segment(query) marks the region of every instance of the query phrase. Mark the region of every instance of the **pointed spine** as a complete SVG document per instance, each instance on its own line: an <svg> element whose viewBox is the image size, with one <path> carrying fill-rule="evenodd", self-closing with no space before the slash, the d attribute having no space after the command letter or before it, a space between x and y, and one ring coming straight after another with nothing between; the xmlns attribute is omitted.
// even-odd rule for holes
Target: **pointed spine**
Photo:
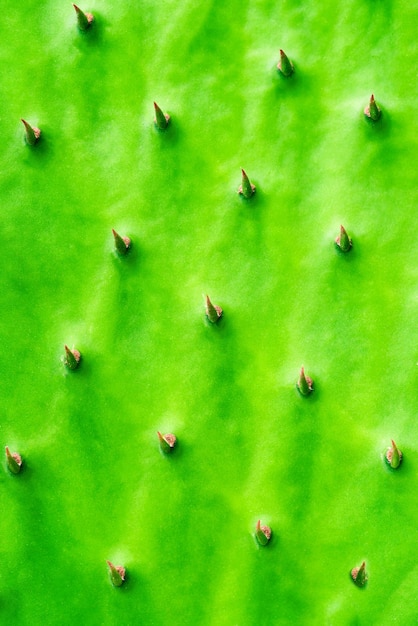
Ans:
<svg viewBox="0 0 418 626"><path fill-rule="evenodd" d="M20 472L22 465L22 461L21 456L17 453L11 453L8 446L6 446L5 449L7 465L11 473L16 474Z"/></svg>
<svg viewBox="0 0 418 626"><path fill-rule="evenodd" d="M83 12L76 4L72 4L76 12L78 28L83 31L88 30L93 22L94 18L92 14Z"/></svg>
<svg viewBox="0 0 418 626"><path fill-rule="evenodd" d="M35 145L39 140L41 134L41 130L39 128L31 126L26 120L22 119L21 120L24 125L25 129L25 139L27 144L31 146Z"/></svg>
<svg viewBox="0 0 418 626"><path fill-rule="evenodd" d="M278 64L277 65L278 70L286 77L289 77L294 71L294 67L293 65L285 53L281 48L279 52L280 56L280 59Z"/></svg>
<svg viewBox="0 0 418 626"><path fill-rule="evenodd" d="M402 452L398 448L394 440L391 440L392 446L388 448L385 456L387 462L392 469L398 469L402 461Z"/></svg>
<svg viewBox="0 0 418 626"><path fill-rule="evenodd" d="M171 453L176 445L177 441L176 436L170 433L170 434L163 435L158 431L157 433L159 441L161 451L166 454Z"/></svg>
<svg viewBox="0 0 418 626"><path fill-rule="evenodd" d="M356 567L351 570L351 576L354 583L359 587L363 587L366 583L368 579L368 577L365 570L366 564L364 560L360 567Z"/></svg>
<svg viewBox="0 0 418 626"><path fill-rule="evenodd" d="M244 169L242 169L242 181L238 191L239 194L248 199L249 198L255 193L256 187L250 182L249 178Z"/></svg>
<svg viewBox="0 0 418 626"><path fill-rule="evenodd" d="M64 362L67 368L73 370L77 369L80 363L81 356L79 351L75 349L71 350L66 344L64 347L65 353Z"/></svg>
<svg viewBox="0 0 418 626"><path fill-rule="evenodd" d="M162 110L154 100L154 102L155 117L154 122L155 124L159 130L164 130L166 129L168 125L170 120L170 116L168 114L164 114Z"/></svg>
<svg viewBox="0 0 418 626"><path fill-rule="evenodd" d="M260 545L265 546L270 540L272 532L270 527L265 525L261 526L261 520L258 520L257 524L256 525L256 538Z"/></svg>
<svg viewBox="0 0 418 626"><path fill-rule="evenodd" d="M120 255L125 255L128 251L131 245L131 241L129 237L123 237L118 234L113 228L112 231L114 238L115 247L117 251Z"/></svg>
<svg viewBox="0 0 418 626"><path fill-rule="evenodd" d="M352 241L350 237L348 235L343 225L341 225L340 228L340 233L337 237L335 241L337 245L342 252L347 252L351 249L352 245Z"/></svg>
<svg viewBox="0 0 418 626"><path fill-rule="evenodd" d="M376 121L380 118L381 114L381 111L376 102L373 93L370 98L369 104L365 107L364 112L365 115L370 119L374 121Z"/></svg>
<svg viewBox="0 0 418 626"><path fill-rule="evenodd" d="M208 319L211 323L216 323L221 317L223 313L222 308L216 305L213 305L208 295L206 295L206 315Z"/></svg>
<svg viewBox="0 0 418 626"><path fill-rule="evenodd" d="M304 369L303 365L300 371L299 378L297 382L297 386L299 390L300 393L304 396L306 396L310 394L313 390L313 383L312 379L305 375Z"/></svg>
<svg viewBox="0 0 418 626"><path fill-rule="evenodd" d="M121 566L117 566L113 565L110 561L106 561L109 568L109 573L112 584L116 587L121 586L125 580L125 572L126 574L125 568Z"/></svg>

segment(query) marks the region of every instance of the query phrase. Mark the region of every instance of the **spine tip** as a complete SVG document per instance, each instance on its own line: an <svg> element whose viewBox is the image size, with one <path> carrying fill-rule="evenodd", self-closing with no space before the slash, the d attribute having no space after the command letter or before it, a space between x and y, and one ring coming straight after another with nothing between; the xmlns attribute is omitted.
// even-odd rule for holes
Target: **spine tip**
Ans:
<svg viewBox="0 0 418 626"><path fill-rule="evenodd" d="M28 145L33 146L39 141L41 135L41 131L40 129L29 124L25 119L21 118L21 120L25 128L25 140Z"/></svg>
<svg viewBox="0 0 418 626"><path fill-rule="evenodd" d="M261 525L261 520L258 520L257 524L256 525L256 537L259 544L263 546L267 545L271 538L272 532L270 527L265 525Z"/></svg>
<svg viewBox="0 0 418 626"><path fill-rule="evenodd" d="M359 587L363 587L366 583L368 579L368 577L365 569L366 565L365 561L363 561L360 567L356 567L351 570L351 576L354 583Z"/></svg>
<svg viewBox="0 0 418 626"><path fill-rule="evenodd" d="M252 197L256 190L255 185L251 183L247 174L245 170L241 168L242 175L242 179L240 187L239 185L238 193L244 197L244 198L248 199Z"/></svg>
<svg viewBox="0 0 418 626"><path fill-rule="evenodd" d="M170 116L168 114L164 114L162 110L156 102L154 100L154 108L155 114L154 123L158 130L165 130L169 124L170 120Z"/></svg>
<svg viewBox="0 0 418 626"><path fill-rule="evenodd" d="M378 121L381 116L381 110L377 104L375 100L374 94L372 94L369 101L369 104L365 107L364 112L365 116L369 119L373 121Z"/></svg>
<svg viewBox="0 0 418 626"><path fill-rule="evenodd" d="M281 49L279 51L280 59L277 65L277 68L282 75L286 77L287 77L291 76L294 71L294 67L292 63L287 56L285 52Z"/></svg>
<svg viewBox="0 0 418 626"><path fill-rule="evenodd" d="M305 374L304 367L302 366L300 371L299 378L297 382L297 387L300 393L304 396L308 396L313 390L313 380Z"/></svg>
<svg viewBox="0 0 418 626"><path fill-rule="evenodd" d="M158 430L157 432L161 451L166 454L171 453L177 444L177 439L175 435L170 433L163 435Z"/></svg>
<svg viewBox="0 0 418 626"><path fill-rule="evenodd" d="M112 227L112 232L114 237L114 241L115 247L117 251L121 256L126 255L131 246L131 239L128 237L119 235Z"/></svg>
<svg viewBox="0 0 418 626"><path fill-rule="evenodd" d="M348 235L343 225L341 225L340 228L340 232L338 236L336 237L335 242L338 248L343 252L348 252L352 247L352 241L350 237Z"/></svg>
<svg viewBox="0 0 418 626"><path fill-rule="evenodd" d="M76 12L77 19L77 23L80 30L85 31L90 28L94 20L94 16L90 13L87 13L81 10L77 5L73 3L73 6Z"/></svg>
<svg viewBox="0 0 418 626"><path fill-rule="evenodd" d="M109 573L112 584L117 587L121 586L125 580L126 571L123 566L116 566L111 562L107 560L107 564L109 568Z"/></svg>
<svg viewBox="0 0 418 626"><path fill-rule="evenodd" d="M17 453L11 453L9 448L7 445L5 448L6 460L9 471L14 474L18 474L21 470L22 464L22 460L21 456Z"/></svg>
<svg viewBox="0 0 418 626"><path fill-rule="evenodd" d="M206 315L208 319L211 323L215 323L219 321L223 314L223 311L221 307L217 305L213 305L208 295L206 295Z"/></svg>
<svg viewBox="0 0 418 626"><path fill-rule="evenodd" d="M77 369L80 363L81 357L80 352L76 349L71 350L66 344L64 347L65 352L64 361L65 364L68 369L73 370Z"/></svg>
<svg viewBox="0 0 418 626"><path fill-rule="evenodd" d="M391 441L392 446L387 449L385 456L386 461L392 469L398 469L402 463L403 455L401 451L397 446L393 439Z"/></svg>

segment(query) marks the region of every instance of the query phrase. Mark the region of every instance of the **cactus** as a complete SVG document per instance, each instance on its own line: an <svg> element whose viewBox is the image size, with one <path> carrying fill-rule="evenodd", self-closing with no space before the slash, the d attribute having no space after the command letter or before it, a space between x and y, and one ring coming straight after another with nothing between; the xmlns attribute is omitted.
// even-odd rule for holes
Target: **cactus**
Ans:
<svg viewBox="0 0 418 626"><path fill-rule="evenodd" d="M88 31L79 33L72 3L52 2L43 10L35 0L5 1L0 61L2 81L2 318L2 445L23 454L22 472L13 476L3 455L0 528L2 558L7 567L0 579L0 613L3 622L32 626L47 624L169 624L179 620L186 626L413 624L416 619L416 545L418 476L416 470L416 276L417 248L411 227L415 210L415 127L416 9L412 3L363 2L299 4L266 0L243 5L236 2L91 3L95 19ZM37 145L25 145L22 118L43 128ZM160 454L158 433L176 433L179 443L171 454ZM248 200L237 193L242 167L258 189ZM82 351L81 365L71 372L65 364L64 344ZM315 388L306 398L295 388L302 363ZM154 100L173 117L167 129L156 130ZM393 469L386 456L392 438L403 452L403 463ZM113 589L109 560L129 572L122 586ZM365 560L368 581L360 591L349 574ZM334 245L341 223L354 243L346 253ZM257 520L273 529L272 540L263 547L256 538ZM296 68L287 78L277 67L281 46ZM126 256L117 251L112 228L134 242ZM373 92L382 114L376 121L363 114ZM225 310L211 323L203 294ZM391 565L395 557L402 565L402 578Z"/></svg>

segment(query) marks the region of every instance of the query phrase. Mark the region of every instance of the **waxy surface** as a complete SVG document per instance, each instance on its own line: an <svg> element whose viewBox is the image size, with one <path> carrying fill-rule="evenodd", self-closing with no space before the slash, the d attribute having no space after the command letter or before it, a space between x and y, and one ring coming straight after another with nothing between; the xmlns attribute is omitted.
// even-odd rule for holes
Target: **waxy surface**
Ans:
<svg viewBox="0 0 418 626"><path fill-rule="evenodd" d="M412 5L354 0L345 5L260 2L112 3L108 0L81 6L96 16L91 30L80 34L70 2L3 1L0 53L2 114L1 199L2 216L1 363L2 398L1 445L20 452L26 463L18 477L2 472L0 619L24 626L130 624L165 626L180 615L182 626L323 625L413 623L418 574L415 555L418 515L412 494L417 494L416 393L417 246L412 221L416 207L416 11ZM402 467L393 473L382 458L393 437L404 453ZM180 444L171 456L160 454L156 431L177 433ZM127 567L127 580L119 590L111 586L105 560ZM64 343L83 354L79 369L68 373L61 362ZM305 399L294 386L302 364L315 382L315 391ZM258 548L253 533L259 518L275 530L268 547ZM352 566L366 560L369 582L361 591L349 580ZM206 322L203 294L223 308L224 316L215 326ZM362 112L373 92L383 113L377 125L368 124ZM132 248L123 259L115 255L112 228L132 239ZM333 245L342 223L351 235L354 249L344 256ZM25 144L21 117L42 130L40 142L32 148ZM237 193L244 167L258 191L247 203ZM275 67L282 47L296 68L291 78L280 77ZM170 126L161 134L154 128L154 100L171 116Z"/></svg>

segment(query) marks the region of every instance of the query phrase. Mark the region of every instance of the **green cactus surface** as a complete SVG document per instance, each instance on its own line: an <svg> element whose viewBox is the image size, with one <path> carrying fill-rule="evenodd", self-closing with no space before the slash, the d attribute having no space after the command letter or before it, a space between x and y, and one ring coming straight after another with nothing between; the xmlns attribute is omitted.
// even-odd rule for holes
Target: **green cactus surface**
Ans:
<svg viewBox="0 0 418 626"><path fill-rule="evenodd" d="M116 2L96 0L80 6L94 15L92 27L80 32L71 1L3 0L0 49L2 146L1 165L2 254L1 259L1 445L22 455L23 470L13 476L2 456L0 532L0 622L25 626L355 626L414 625L417 620L418 569L416 555L418 519L417 366L416 115L417 5L388 0L333 2L211 2ZM237 193L242 166L258 191L247 201ZM157 433L175 433L179 443L172 454L162 454ZM301 365L314 382L314 391L305 398L296 388ZM81 365L71 372L65 364L64 344L81 352ZM205 310L205 294L225 312L218 323L210 323ZM354 243L346 255L334 243L343 223ZM384 456L392 439L403 453L395 472ZM156 128L154 101L170 114L170 124L163 132ZM117 253L112 229L133 239L128 254ZM28 146L21 118L43 131L40 140ZM258 520L273 530L269 544L261 546L256 536ZM366 562L367 583L361 590L349 574ZM363 112L373 93L382 115L373 121ZM282 48L295 69L287 78L278 70ZM126 569L126 579L117 587L107 562Z"/></svg>

